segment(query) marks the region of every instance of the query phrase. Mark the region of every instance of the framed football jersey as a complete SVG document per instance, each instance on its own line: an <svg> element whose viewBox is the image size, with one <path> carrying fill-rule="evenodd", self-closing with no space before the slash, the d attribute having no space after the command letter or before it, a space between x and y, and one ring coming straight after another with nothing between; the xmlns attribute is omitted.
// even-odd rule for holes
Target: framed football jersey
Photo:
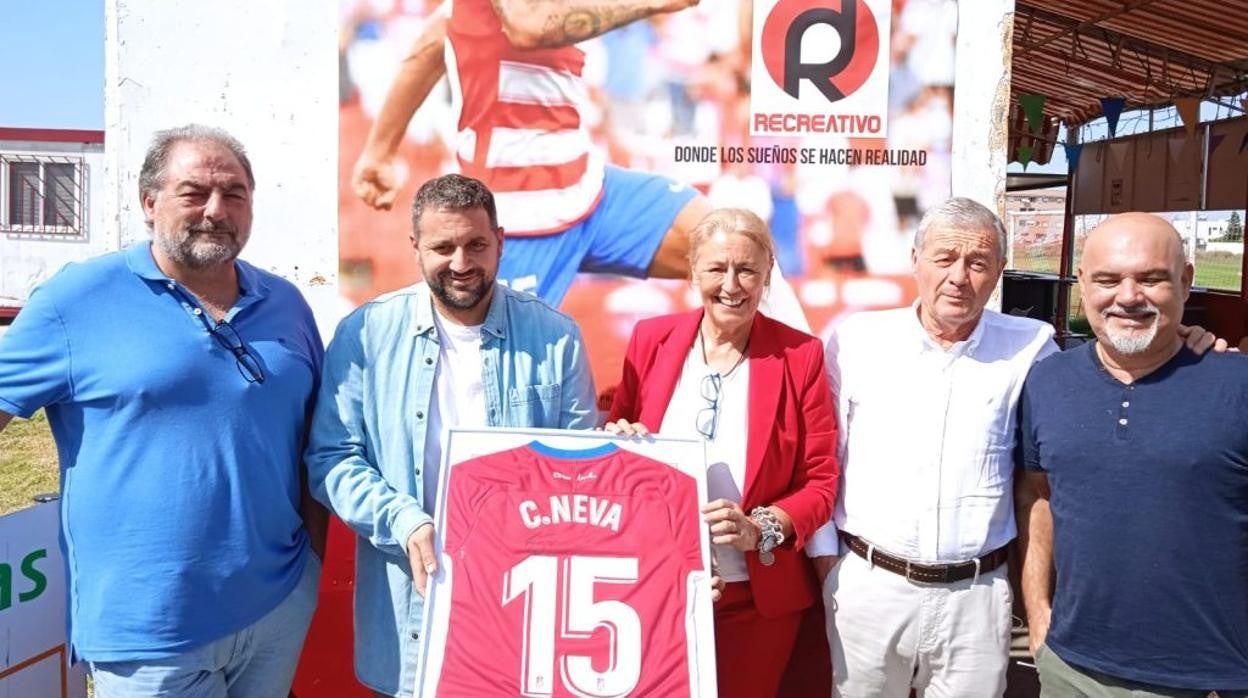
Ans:
<svg viewBox="0 0 1248 698"><path fill-rule="evenodd" d="M422 661L414 695L425 697L497 696L607 698L642 696L655 698L716 695L709 537L698 508L706 499L704 446L696 440L614 438L599 432L498 429L452 429L448 435L436 509L439 569L431 581L424 616Z"/></svg>

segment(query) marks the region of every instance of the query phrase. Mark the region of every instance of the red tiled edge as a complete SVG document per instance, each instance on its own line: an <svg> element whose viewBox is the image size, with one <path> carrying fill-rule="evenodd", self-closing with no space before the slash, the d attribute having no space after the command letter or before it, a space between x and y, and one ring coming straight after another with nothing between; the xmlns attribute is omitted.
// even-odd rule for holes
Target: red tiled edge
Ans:
<svg viewBox="0 0 1248 698"><path fill-rule="evenodd" d="M99 130L28 128L0 127L0 140L14 140L44 142L81 143L104 143L105 131Z"/></svg>

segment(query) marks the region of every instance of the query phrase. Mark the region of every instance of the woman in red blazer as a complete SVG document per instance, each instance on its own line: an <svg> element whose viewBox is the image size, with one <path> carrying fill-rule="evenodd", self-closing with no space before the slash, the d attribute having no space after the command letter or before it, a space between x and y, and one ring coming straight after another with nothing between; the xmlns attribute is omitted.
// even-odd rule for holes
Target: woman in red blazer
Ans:
<svg viewBox="0 0 1248 698"><path fill-rule="evenodd" d="M825 374L823 347L817 339L758 313L774 260L773 244L764 222L750 211L722 208L708 215L691 233L692 284L701 294L703 309L643 321L634 329L607 425L608 431L703 438L707 450L709 503L702 509L711 531L717 573L727 583L715 610L719 696L775 697L796 642L803 614L821 596L802 548L808 537L831 517L838 486L834 406Z"/></svg>

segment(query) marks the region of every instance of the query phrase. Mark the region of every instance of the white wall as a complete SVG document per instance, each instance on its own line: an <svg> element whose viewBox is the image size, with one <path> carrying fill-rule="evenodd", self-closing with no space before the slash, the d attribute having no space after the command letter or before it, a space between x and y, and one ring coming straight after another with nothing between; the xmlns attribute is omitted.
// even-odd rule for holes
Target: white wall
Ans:
<svg viewBox="0 0 1248 698"><path fill-rule="evenodd" d="M973 198L1004 217L1011 65L1014 0L964 0L959 6L956 54L957 58L954 97L954 122L952 162L952 195ZM1001 288L999 283L988 304L999 310Z"/></svg>
<svg viewBox="0 0 1248 698"><path fill-rule="evenodd" d="M337 0L220 0L216 2L171 2L167 0L106 0L105 186L101 197L107 210L116 216L123 244L148 237L137 193L138 173L153 131L193 122L222 127L240 139L247 148L257 179L252 236L242 258L296 282L317 311L323 328L331 327L341 309L337 294L338 107L337 102Z"/></svg>
<svg viewBox="0 0 1248 698"><path fill-rule="evenodd" d="M1205 250L1208 252L1222 252L1236 254L1243 254L1245 251L1245 244L1242 242L1210 242L1206 244Z"/></svg>
<svg viewBox="0 0 1248 698"><path fill-rule="evenodd" d="M86 234L82 236L60 237L50 235L0 234L0 305L21 305L36 286L67 264L118 249L117 226L107 224L105 204L98 197L104 186L104 148L98 144L64 143L7 140L0 142L0 151L11 154L64 156L84 159L87 178L83 190L87 197L85 222Z"/></svg>
<svg viewBox="0 0 1248 698"><path fill-rule="evenodd" d="M966 0L959 4L953 143L952 194L974 199L1003 215L1007 157L1008 117L1014 0Z"/></svg>

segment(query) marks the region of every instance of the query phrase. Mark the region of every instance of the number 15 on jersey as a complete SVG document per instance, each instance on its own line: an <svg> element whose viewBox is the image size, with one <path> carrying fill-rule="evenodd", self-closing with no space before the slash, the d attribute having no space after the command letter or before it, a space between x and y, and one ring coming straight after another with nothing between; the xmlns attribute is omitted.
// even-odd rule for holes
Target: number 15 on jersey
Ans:
<svg viewBox="0 0 1248 698"><path fill-rule="evenodd" d="M637 582L638 559L574 556L561 559L555 556L535 555L527 557L511 569L505 578L503 604L523 601L524 607L523 649L519 681L523 696L552 696L554 689L552 678L556 664L559 668L559 681L570 693L596 698L612 698L631 694L637 686L641 674L642 626L636 611L621 601L594 601L595 584L633 584ZM599 670L594 667L594 656L576 653L575 644L556 640L589 639L600 627L608 632L610 646L606 664ZM557 656L559 646L567 651Z"/></svg>

